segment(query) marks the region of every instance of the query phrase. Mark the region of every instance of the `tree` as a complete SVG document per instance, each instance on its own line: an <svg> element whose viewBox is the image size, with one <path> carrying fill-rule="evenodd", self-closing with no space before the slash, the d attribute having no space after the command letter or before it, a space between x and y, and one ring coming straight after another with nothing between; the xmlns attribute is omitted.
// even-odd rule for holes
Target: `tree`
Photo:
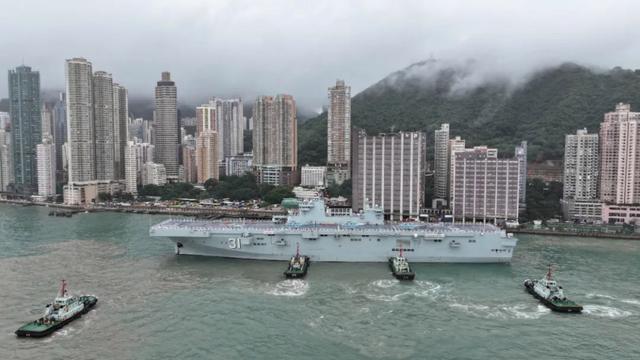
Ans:
<svg viewBox="0 0 640 360"><path fill-rule="evenodd" d="M295 197L295 195L288 187L280 186L274 188L266 194L263 198L264 202L271 204L280 204L284 198Z"/></svg>
<svg viewBox="0 0 640 360"><path fill-rule="evenodd" d="M113 197L110 193L102 192L101 192L98 194L98 198L99 202L108 202L112 201Z"/></svg>

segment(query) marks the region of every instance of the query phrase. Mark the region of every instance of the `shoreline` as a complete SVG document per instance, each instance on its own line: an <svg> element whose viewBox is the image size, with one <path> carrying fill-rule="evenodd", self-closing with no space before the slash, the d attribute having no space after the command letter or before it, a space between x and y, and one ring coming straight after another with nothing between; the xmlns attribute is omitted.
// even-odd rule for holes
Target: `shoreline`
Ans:
<svg viewBox="0 0 640 360"><path fill-rule="evenodd" d="M507 231L515 234L519 234L547 236L581 237L582 238L599 238L619 240L633 240L640 241L640 234L632 235L619 234L603 233L594 233L570 232L551 230L518 229L508 229Z"/></svg>
<svg viewBox="0 0 640 360"><path fill-rule="evenodd" d="M0 199L0 203L11 204L25 206L38 206L66 210L66 212L73 214L83 212L113 212L139 214L160 215L195 216L195 217L220 218L224 217L229 218L264 219L270 220L275 215L284 215L285 211L256 209L218 208L179 208L161 207L139 206L122 207L94 206L67 205L59 203L53 203L18 200Z"/></svg>

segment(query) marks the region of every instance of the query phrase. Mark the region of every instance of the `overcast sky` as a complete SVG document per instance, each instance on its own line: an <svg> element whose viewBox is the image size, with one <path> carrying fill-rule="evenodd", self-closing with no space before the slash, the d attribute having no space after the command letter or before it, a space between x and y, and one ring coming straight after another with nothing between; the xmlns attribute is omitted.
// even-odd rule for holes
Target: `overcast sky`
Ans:
<svg viewBox="0 0 640 360"><path fill-rule="evenodd" d="M354 94L394 71L431 56L440 59L477 59L487 69L519 77L532 69L566 60L607 68L618 66L636 69L640 60L640 1L539 0L535 1L376 1L330 1L114 0L99 2L84 0L0 0L0 84L6 84L6 70L23 63L40 71L42 89L64 88L64 59L81 56L91 60L95 70L104 70L113 74L115 80L130 89L130 96L152 97L155 84L163 70L169 70L177 84L181 103L196 103L212 96L240 95L250 100L254 95L284 93L293 94L300 106L317 109L326 103L326 89L338 78L344 78L351 86ZM7 97L7 85L1 85L0 97Z"/></svg>

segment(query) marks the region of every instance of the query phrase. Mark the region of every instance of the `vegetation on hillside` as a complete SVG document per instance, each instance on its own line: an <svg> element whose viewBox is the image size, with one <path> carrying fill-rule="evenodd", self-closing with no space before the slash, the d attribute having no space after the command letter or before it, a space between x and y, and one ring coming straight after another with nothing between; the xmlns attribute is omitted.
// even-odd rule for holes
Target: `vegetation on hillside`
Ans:
<svg viewBox="0 0 640 360"><path fill-rule="evenodd" d="M526 211L521 221L545 220L562 217L562 213L560 201L563 194L563 184L558 182L551 182L547 185L542 179L534 179L528 182L527 186L526 201Z"/></svg>
<svg viewBox="0 0 640 360"><path fill-rule="evenodd" d="M451 136L459 135L464 138L469 146L482 145L497 147L501 155L511 156L516 145L523 139L529 142L529 160L558 159L563 157L564 136L585 127L591 132L597 132L604 113L613 110L617 102L629 102L635 110L640 109L640 70L633 71L617 68L604 72L598 72L572 63L537 72L522 84L514 88L506 80L496 79L462 91L457 90L457 85L464 76L459 68L440 70L435 77L428 81L410 75L409 68L391 75L352 98L352 125L363 128L370 134L397 131L425 131L430 139L441 123L449 123ZM301 164L320 165L326 163L326 113L302 123L299 128L299 155ZM428 159L433 157L433 143L428 141Z"/></svg>
<svg viewBox="0 0 640 360"><path fill-rule="evenodd" d="M205 199L209 198L220 199L228 199L234 201L244 201L256 199L260 199L264 202L270 204L279 204L283 198L295 196L289 187L258 184L253 174L248 173L242 176L223 176L219 180L211 179L207 180L204 184L204 189L196 187L192 184L186 183L174 183L161 186L153 185L145 185L138 190L141 197L154 196L158 196L163 200L172 200L181 198L198 199Z"/></svg>

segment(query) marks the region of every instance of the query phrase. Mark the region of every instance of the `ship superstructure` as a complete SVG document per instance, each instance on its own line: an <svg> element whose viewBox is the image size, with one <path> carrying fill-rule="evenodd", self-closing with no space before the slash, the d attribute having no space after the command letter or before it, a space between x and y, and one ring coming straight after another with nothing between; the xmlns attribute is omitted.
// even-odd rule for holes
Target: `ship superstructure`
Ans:
<svg viewBox="0 0 640 360"><path fill-rule="evenodd" d="M382 208L368 208L357 214L352 213L333 215L322 198L302 201L286 218L271 221L170 219L151 227L150 235L154 237L167 237L176 244L176 253L183 255L198 255L250 259L275 260L289 260L299 244L312 261L361 262L387 262L389 258L400 253L401 249L414 262L464 262L487 263L510 262L518 240L510 234L491 224L413 223L385 223Z"/></svg>

